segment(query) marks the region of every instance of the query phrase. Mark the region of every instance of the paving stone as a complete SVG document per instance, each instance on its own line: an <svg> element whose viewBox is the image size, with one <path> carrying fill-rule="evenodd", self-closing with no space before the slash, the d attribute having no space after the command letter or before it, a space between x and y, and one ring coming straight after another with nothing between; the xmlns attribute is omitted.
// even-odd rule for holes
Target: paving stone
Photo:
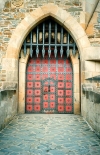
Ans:
<svg viewBox="0 0 100 155"><path fill-rule="evenodd" d="M91 131L86 123L81 116L72 115L44 114L30 114L32 115L22 114L24 115L19 115L14 117L14 118L6 128L0 132L0 155L100 155L100 140L96 135L95 133Z"/></svg>

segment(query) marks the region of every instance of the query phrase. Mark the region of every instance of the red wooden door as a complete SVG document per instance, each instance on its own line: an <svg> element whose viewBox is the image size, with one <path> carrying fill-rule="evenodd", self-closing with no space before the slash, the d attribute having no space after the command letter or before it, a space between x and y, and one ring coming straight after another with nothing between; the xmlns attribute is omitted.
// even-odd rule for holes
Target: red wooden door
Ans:
<svg viewBox="0 0 100 155"><path fill-rule="evenodd" d="M27 68L26 81L26 113L73 113L73 77L72 68L71 64L70 59L66 59L65 55L64 57L63 55L62 59L59 53L56 59L52 53L50 59L47 53L43 59L42 54L40 54L38 58L30 58L28 62Z"/></svg>

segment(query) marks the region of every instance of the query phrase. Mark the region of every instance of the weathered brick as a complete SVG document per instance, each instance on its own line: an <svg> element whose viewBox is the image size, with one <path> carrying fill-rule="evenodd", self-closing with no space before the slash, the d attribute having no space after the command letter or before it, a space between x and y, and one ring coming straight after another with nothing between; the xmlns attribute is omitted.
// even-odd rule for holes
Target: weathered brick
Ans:
<svg viewBox="0 0 100 155"><path fill-rule="evenodd" d="M2 73L6 73L6 70L2 70Z"/></svg>
<svg viewBox="0 0 100 155"><path fill-rule="evenodd" d="M25 14L20 12L19 13L14 15L14 18L16 19L19 18L17 19L22 18L22 20L25 16Z"/></svg>
<svg viewBox="0 0 100 155"><path fill-rule="evenodd" d="M5 3L5 8L10 8L11 6L11 2L9 1Z"/></svg>
<svg viewBox="0 0 100 155"><path fill-rule="evenodd" d="M2 76L1 81L6 81L6 78L3 78Z"/></svg>
<svg viewBox="0 0 100 155"><path fill-rule="evenodd" d="M9 10L10 9L6 8L2 10L5 12L9 12Z"/></svg>
<svg viewBox="0 0 100 155"><path fill-rule="evenodd" d="M12 34L10 30L5 30L4 33L4 35L11 35Z"/></svg>

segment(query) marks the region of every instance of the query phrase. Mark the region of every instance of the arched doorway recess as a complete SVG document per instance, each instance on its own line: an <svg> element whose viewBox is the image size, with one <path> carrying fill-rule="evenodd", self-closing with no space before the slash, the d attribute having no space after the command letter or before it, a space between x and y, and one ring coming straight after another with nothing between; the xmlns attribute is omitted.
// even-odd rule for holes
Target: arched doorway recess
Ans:
<svg viewBox="0 0 100 155"><path fill-rule="evenodd" d="M78 49L79 52L81 56L81 60L84 60L85 50L86 48L90 48L91 51L91 48L90 43L86 34L83 29L77 21L66 11L53 4L49 4L51 3L48 4L38 8L32 12L26 15L26 16L16 28L11 38L7 49L6 56L2 61L3 67L6 70L10 70L8 71L12 72L11 77L8 82L10 82L7 84L13 83L14 80L15 82L16 83L14 84L19 86L17 90L18 90L19 94L19 99L18 104L19 102L18 108L18 112L21 113L25 113L25 86L26 78L25 80L26 74L26 66L28 61L29 53L26 54L26 58L23 53L22 51L21 53L21 57L19 60L19 55L22 44L26 37L32 29L38 25L40 21L45 19L47 17L52 17L70 33L74 39L77 45ZM73 83L74 87L73 93L74 91L74 114L79 114L80 112L80 102L79 95L80 97L79 88L79 65L78 56L76 52L76 54L73 58L73 55L70 54L70 57L72 62L73 68L73 73L74 79ZM14 76L17 77L18 75L18 70L19 72L19 81L17 78L16 82L15 79L13 77L13 72L15 73ZM19 62L19 71L18 68L18 60ZM9 86L8 84L8 88L10 89Z"/></svg>
<svg viewBox="0 0 100 155"><path fill-rule="evenodd" d="M51 18L50 17L46 19L32 30L25 39L21 50L23 51L25 56L29 51L29 58L26 70L26 80L25 109L26 113L73 113L74 111L74 106L73 99L74 101L73 86L73 70L70 58L70 54L71 52L74 57L76 55L77 47L73 39L69 33L62 26L57 23Z"/></svg>

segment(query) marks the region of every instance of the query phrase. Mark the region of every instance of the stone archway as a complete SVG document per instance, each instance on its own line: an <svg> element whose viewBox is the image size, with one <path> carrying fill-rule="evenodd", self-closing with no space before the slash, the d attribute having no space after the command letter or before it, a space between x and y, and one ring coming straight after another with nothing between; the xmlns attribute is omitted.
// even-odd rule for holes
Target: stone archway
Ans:
<svg viewBox="0 0 100 155"><path fill-rule="evenodd" d="M34 11L28 14L27 15L22 21L16 28L11 38L7 49L6 58L11 58L18 59L19 54L21 46L28 33L42 20L49 16L51 16L66 29L69 31L76 43L78 47L80 53L82 56L83 49L90 46L90 43L88 38L82 27L79 24L69 13L62 9L58 7L58 6L51 3L49 4L48 4L38 8Z"/></svg>
<svg viewBox="0 0 100 155"><path fill-rule="evenodd" d="M24 81L22 80L26 78L25 77L26 66L28 58L28 54L26 58L22 57L22 58L19 63L20 67L19 72L19 76L20 78L18 82L18 78L14 79L14 77L18 77L18 67L19 53L23 42L26 37L31 30L41 21L45 19L46 17L51 16L71 34L77 45L81 58L82 59L84 55L84 49L91 46L88 39L83 29L78 23L69 13L64 10L53 4L48 4L38 8L34 11L27 15L22 21L16 28L11 38L7 49L6 58L3 59L3 65L5 68L7 70L11 72L11 79L9 79L9 83L12 83L13 80L15 80L15 83L19 84L19 111L20 113L24 113L25 111L25 79ZM77 91L77 88L79 88L79 83L77 81L77 85L75 85L74 92L77 94L75 94L76 98L75 100L76 104L76 110L73 112L76 113L76 114L80 112L80 108L79 93L79 89ZM78 77L79 79L79 63L77 59L77 54L76 57L71 56L72 61L74 69L74 73L76 74L74 78L76 81ZM74 85L75 83L75 81L74 80ZM21 86L20 84L21 82Z"/></svg>

